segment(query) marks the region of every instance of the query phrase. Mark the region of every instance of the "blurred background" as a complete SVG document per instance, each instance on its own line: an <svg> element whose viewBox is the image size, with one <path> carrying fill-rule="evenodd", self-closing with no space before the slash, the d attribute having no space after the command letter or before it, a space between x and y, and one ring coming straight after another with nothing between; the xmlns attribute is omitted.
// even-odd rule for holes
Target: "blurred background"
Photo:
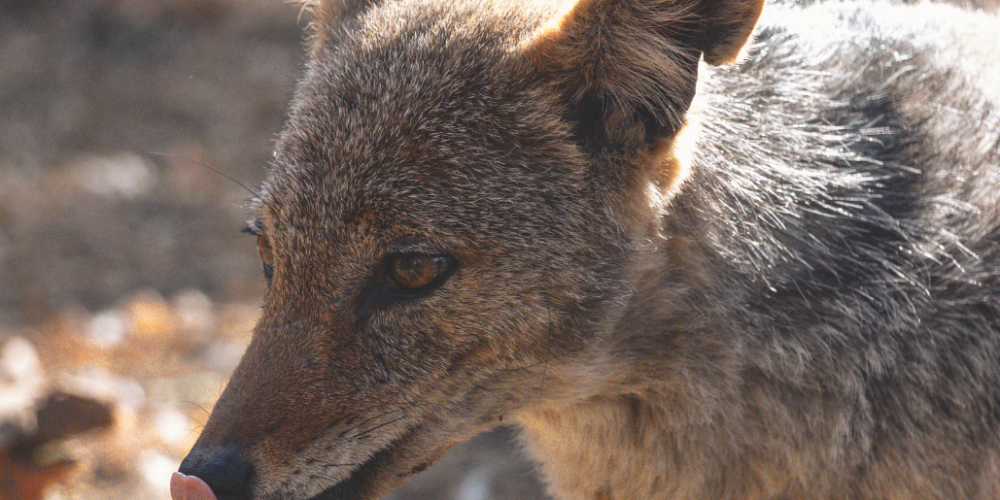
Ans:
<svg viewBox="0 0 1000 500"><path fill-rule="evenodd" d="M83 499L167 499L169 477L192 444L249 340L263 286L254 239L240 234L246 198L262 176L303 60L299 6L279 0L0 0L0 500ZM512 443L509 430L499 430L458 448L391 498L429 499L543 499L537 477Z"/></svg>

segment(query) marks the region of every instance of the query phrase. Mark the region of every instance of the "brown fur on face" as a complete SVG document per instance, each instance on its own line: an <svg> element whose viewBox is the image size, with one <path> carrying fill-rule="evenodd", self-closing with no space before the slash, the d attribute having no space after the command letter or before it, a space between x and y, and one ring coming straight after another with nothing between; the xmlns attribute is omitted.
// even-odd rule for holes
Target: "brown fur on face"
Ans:
<svg viewBox="0 0 1000 500"><path fill-rule="evenodd" d="M182 471L205 478L221 499L375 499L455 445L507 417L521 426L557 497L569 499L986 498L995 490L997 397L1000 324L996 200L982 195L984 183L998 172L997 152L948 146L963 130L929 103L928 95L955 95L953 104L981 116L980 145L997 141L996 102L925 50L915 35L863 35L866 7L844 4L778 8L759 49L738 67L709 68L736 57L761 13L761 0L583 0L574 4L403 0L382 2L311 2L310 58L250 225L267 243L272 273L255 337ZM391 277L392 260L409 254L444 258L450 267L426 289L407 292ZM875 5L888 25L904 7ZM907 57L929 69L914 73ZM972 169L954 176L953 164Z"/></svg>

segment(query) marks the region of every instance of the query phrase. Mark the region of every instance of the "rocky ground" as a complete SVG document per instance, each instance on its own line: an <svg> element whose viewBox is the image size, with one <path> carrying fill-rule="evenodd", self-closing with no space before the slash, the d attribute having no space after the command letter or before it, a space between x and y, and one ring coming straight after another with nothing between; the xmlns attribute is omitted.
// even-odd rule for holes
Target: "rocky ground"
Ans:
<svg viewBox="0 0 1000 500"><path fill-rule="evenodd" d="M297 6L273 0L0 0L0 500L73 499L166 499L169 476L189 448L250 337L262 286L253 239L240 235L245 199L262 174L302 62ZM541 499L539 482L511 444L509 432L501 430L459 448L392 497L400 499Z"/></svg>

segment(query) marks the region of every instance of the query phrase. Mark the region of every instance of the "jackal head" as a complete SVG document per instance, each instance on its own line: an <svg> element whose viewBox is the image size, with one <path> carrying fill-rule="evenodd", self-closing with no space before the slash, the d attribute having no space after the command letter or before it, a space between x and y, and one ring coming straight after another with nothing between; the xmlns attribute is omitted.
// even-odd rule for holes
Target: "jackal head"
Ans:
<svg viewBox="0 0 1000 500"><path fill-rule="evenodd" d="M630 295L634 256L655 232L661 208L684 176L671 151L694 93L700 59L716 64L733 59L752 31L762 0L584 0L566 6L547 1L514 6L488 0L319 0L311 3L310 58L248 229L257 236L267 284L262 317L248 349L181 470L188 477L176 480L175 499L375 499L438 458L449 448L509 417L599 393L617 382L611 331Z"/></svg>

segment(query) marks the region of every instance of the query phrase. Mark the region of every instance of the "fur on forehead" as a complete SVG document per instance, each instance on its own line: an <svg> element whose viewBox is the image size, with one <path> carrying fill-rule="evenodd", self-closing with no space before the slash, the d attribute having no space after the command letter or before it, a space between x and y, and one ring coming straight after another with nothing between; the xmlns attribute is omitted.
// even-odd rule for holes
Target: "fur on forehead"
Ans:
<svg viewBox="0 0 1000 500"><path fill-rule="evenodd" d="M520 52L524 38L529 37L540 22L538 17L528 20L495 4L488 0L461 1L449 3L401 0L370 11L348 36L312 55L292 105L288 126L280 138L271 178L276 184L295 176L310 175L316 177L296 184L316 186L330 181L385 182L415 180L415 176L446 173L467 176L493 171L508 175L540 167L542 158L565 157L570 151L539 150L539 145L567 149L568 128L558 120L562 104L540 85L532 60ZM281 190L281 186L272 184L270 191Z"/></svg>
<svg viewBox="0 0 1000 500"><path fill-rule="evenodd" d="M319 51L341 43L362 27L367 13L385 8L396 15L429 14L433 11L452 11L453 16L441 16L446 24L454 23L458 12L473 13L466 18L473 21L487 19L497 28L504 28L510 33L519 33L526 27L551 18L552 14L567 9L560 4L572 5L573 0L537 0L515 4L499 0L454 0L443 2L437 0L424 2L419 1L377 0L300 0L303 15L310 19L306 32L308 36L307 45L312 57L317 56Z"/></svg>
<svg viewBox="0 0 1000 500"><path fill-rule="evenodd" d="M352 219L352 214L408 208L407 216L420 216L421 207L459 219L486 221L474 211L489 204L535 196L539 203L578 194L582 191L585 161L569 139L569 127L558 119L559 99L542 91L526 75L530 61L509 55L500 39L493 45L477 40L454 40L446 44L413 43L413 37L374 41L359 37L346 41L344 47L312 62L299 89L264 188L265 210L272 204L282 225L293 224L298 215L322 206L323 220L333 224Z"/></svg>

